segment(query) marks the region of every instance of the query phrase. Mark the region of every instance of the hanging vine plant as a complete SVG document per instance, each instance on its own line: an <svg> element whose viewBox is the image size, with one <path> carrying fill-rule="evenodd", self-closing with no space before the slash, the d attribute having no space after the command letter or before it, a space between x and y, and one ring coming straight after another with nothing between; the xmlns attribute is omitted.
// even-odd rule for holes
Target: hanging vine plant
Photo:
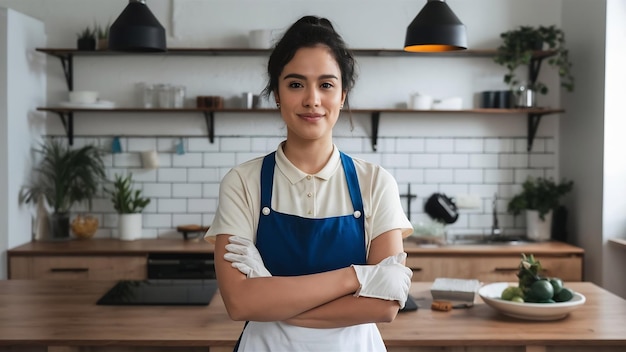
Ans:
<svg viewBox="0 0 626 352"><path fill-rule="evenodd" d="M516 29L501 33L500 36L502 42L498 48L494 61L508 69L503 80L513 90L517 88L520 84L524 84L528 87L539 93L544 94L548 94L548 88L544 83L539 81L531 82L521 81L516 75L516 69L521 66L529 66L535 51L544 50L555 51L555 55L549 57L547 61L548 65L557 69L561 81L560 83L562 87L571 92L574 88L574 78L571 72L572 63L569 58L569 52L566 47L565 36L564 32L555 25L534 27L530 26L521 26Z"/></svg>

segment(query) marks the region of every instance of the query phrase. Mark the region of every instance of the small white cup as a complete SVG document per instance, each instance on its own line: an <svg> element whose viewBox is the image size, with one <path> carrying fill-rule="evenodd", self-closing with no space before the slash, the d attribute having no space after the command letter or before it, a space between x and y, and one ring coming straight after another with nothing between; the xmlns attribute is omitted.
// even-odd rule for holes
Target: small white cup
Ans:
<svg viewBox="0 0 626 352"><path fill-rule="evenodd" d="M71 103L82 104L91 104L96 103L99 97L99 93L95 91L70 91L69 94L69 100Z"/></svg>
<svg viewBox="0 0 626 352"><path fill-rule="evenodd" d="M145 151L141 152L142 166L146 169L155 169L159 167L159 161L158 154L156 150L148 150L150 151Z"/></svg>
<svg viewBox="0 0 626 352"><path fill-rule="evenodd" d="M408 105L409 109L416 110L430 110L432 107L433 101L433 97L426 95L414 94L410 96L410 97Z"/></svg>

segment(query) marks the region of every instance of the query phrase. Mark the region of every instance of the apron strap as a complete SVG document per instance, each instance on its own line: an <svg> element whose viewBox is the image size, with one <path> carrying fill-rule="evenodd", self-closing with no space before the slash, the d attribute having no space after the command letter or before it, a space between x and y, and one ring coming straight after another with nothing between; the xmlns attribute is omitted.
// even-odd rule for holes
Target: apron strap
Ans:
<svg viewBox="0 0 626 352"><path fill-rule="evenodd" d="M354 210L359 211L364 215L363 204L359 183L353 160L349 156L344 153L340 151L340 155L344 169L345 174L347 183Z"/></svg>
<svg viewBox="0 0 626 352"><path fill-rule="evenodd" d="M266 207L271 208L271 200L272 196L273 180L275 164L275 153L277 152L272 152L264 157L261 172L261 210Z"/></svg>

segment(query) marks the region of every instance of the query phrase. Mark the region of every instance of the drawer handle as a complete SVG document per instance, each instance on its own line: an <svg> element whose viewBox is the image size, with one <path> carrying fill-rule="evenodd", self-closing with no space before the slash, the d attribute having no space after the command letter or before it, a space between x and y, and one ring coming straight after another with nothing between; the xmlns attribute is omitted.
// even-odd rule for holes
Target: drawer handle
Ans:
<svg viewBox="0 0 626 352"><path fill-rule="evenodd" d="M497 267L493 270L496 272L508 272L517 271L520 269L516 267L514 268L507 268Z"/></svg>
<svg viewBox="0 0 626 352"><path fill-rule="evenodd" d="M416 272L420 272L424 269L420 268L411 268L411 270Z"/></svg>
<svg viewBox="0 0 626 352"><path fill-rule="evenodd" d="M90 269L86 268L51 268L50 271L53 272L86 272Z"/></svg>

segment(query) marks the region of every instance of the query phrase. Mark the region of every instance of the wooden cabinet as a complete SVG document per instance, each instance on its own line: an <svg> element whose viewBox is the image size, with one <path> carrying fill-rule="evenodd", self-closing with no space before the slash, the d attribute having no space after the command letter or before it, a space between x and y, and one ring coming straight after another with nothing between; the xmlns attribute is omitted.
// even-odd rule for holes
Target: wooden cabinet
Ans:
<svg viewBox="0 0 626 352"><path fill-rule="evenodd" d="M424 256L412 255L407 258L407 266L413 270L413 281L432 281L438 277L470 279L477 279L483 282L517 281L516 275L520 261L520 256L514 256L510 255L490 257L470 256ZM535 257L541 262L545 276L556 276L565 281L582 281L582 258L577 256L563 257L552 257L544 255Z"/></svg>
<svg viewBox="0 0 626 352"><path fill-rule="evenodd" d="M10 258L9 265L10 265L9 278L14 279L75 280L120 280L124 279L131 280L147 279L147 258L143 255L138 256L18 256Z"/></svg>

